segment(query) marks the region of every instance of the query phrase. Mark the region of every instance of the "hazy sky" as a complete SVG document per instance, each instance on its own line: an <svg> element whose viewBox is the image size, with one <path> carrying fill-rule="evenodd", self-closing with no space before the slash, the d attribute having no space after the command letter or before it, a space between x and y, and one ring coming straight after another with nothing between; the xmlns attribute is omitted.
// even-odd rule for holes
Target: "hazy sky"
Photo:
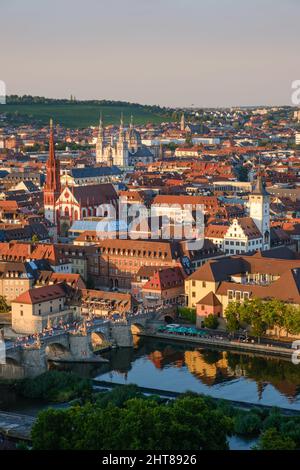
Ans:
<svg viewBox="0 0 300 470"><path fill-rule="evenodd" d="M68 97L72 94L79 98L118 99L144 103L177 106L211 106L273 104L291 104L291 82L300 78L300 0L0 0L0 80L6 81L7 93L30 94L54 97Z"/></svg>

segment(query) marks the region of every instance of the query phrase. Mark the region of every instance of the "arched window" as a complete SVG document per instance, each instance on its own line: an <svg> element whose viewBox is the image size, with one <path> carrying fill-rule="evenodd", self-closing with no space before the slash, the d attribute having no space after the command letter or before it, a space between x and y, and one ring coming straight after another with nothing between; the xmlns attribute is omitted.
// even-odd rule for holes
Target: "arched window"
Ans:
<svg viewBox="0 0 300 470"><path fill-rule="evenodd" d="M69 208L67 207L65 207L65 217L69 217Z"/></svg>
<svg viewBox="0 0 300 470"><path fill-rule="evenodd" d="M264 235L265 243L269 243L269 241L270 235L268 230L267 230Z"/></svg>

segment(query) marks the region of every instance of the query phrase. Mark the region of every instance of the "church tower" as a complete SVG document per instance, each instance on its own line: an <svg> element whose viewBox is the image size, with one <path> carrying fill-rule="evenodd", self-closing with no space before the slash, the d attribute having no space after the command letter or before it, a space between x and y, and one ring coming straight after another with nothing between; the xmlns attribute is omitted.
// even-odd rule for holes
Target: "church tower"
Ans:
<svg viewBox="0 0 300 470"><path fill-rule="evenodd" d="M180 124L180 129L183 133L185 130L185 117L183 112L182 114Z"/></svg>
<svg viewBox="0 0 300 470"><path fill-rule="evenodd" d="M54 142L53 127L53 122L51 118L50 123L49 152L49 156L46 165L46 180L44 188L44 208L45 218L57 225L59 221L56 220L55 204L61 193L60 174L60 164L58 159L56 159L55 152Z"/></svg>
<svg viewBox="0 0 300 470"><path fill-rule="evenodd" d="M249 197L250 215L257 227L260 231L262 235L263 239L262 249L266 250L270 249L270 199L269 194L266 190L262 180L262 176L258 175L255 187Z"/></svg>
<svg viewBox="0 0 300 470"><path fill-rule="evenodd" d="M104 131L102 119L102 114L101 112L100 118L99 127L96 145L96 163L100 163L105 162L105 157L104 152L105 144Z"/></svg>
<svg viewBox="0 0 300 470"><path fill-rule="evenodd" d="M119 130L119 135L117 144L116 149L116 157L114 163L115 165L123 167L124 166L128 166L128 149L127 142L125 138L124 131L123 119L123 115L121 115L120 125Z"/></svg>

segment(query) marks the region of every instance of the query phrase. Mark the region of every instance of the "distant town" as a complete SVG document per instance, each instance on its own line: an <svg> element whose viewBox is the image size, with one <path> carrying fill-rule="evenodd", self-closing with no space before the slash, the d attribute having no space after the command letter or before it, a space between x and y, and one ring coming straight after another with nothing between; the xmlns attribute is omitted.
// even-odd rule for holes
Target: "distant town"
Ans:
<svg viewBox="0 0 300 470"><path fill-rule="evenodd" d="M49 126L11 125L5 113L1 114L0 147L0 217L1 296L11 314L12 330L16 334L41 332L48 322L57 320L69 312L74 296L111 304L106 313L122 317L137 310L160 309L160 318L176 318L179 306L195 310L195 324L203 326L205 319L215 316L226 327L226 309L229 303L257 298L264 300L276 299L298 307L300 303L299 252L300 228L300 109L280 108L190 110L176 111L179 121L135 126L134 115L126 122L121 114L119 125L106 125L101 107L99 111L99 125L82 129L67 129L49 119ZM101 213L102 204L126 205L127 210L141 203L149 214L155 208L159 223L155 241L151 238L150 225L143 229L143 238L123 239L122 233L127 227L118 225L116 220L109 222L108 214ZM194 210L200 204L204 213L204 238L201 248L194 251L188 250L186 239L177 237L174 228L178 220L184 219L187 205ZM50 303L54 291L58 299L69 298L56 313ZM46 305L37 311L34 299L40 292ZM76 310L76 316L84 319L85 313L82 303ZM164 223L167 219L170 229L166 238ZM94 304L94 315L102 317ZM27 311L21 314L25 302Z"/></svg>
<svg viewBox="0 0 300 470"><path fill-rule="evenodd" d="M189 371L210 386L224 373L228 377L243 375L231 366L224 350L279 358L298 365L297 344L300 333L300 110L290 107L263 107L216 109L151 109L158 121L137 124L131 106L124 104L116 123L109 122L106 102L98 105L98 123L87 127L62 126L50 113L46 125L29 116L23 117L0 110L0 319L3 359L0 366L1 376L7 379L34 377L53 367L76 364L106 366L105 354L124 348L134 350L141 339L221 349L223 356L215 361L216 371L197 351L194 362L186 356ZM173 350L153 348L146 357L158 368L176 356ZM298 380L291 389L283 379L275 385L284 395L296 397ZM32 423L28 422L19 432L25 441Z"/></svg>

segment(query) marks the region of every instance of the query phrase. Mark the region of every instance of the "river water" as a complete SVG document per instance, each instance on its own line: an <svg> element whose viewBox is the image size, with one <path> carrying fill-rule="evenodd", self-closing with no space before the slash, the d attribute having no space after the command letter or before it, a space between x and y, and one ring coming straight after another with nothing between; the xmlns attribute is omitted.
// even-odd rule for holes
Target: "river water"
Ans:
<svg viewBox="0 0 300 470"><path fill-rule="evenodd" d="M138 337L134 337L135 343L133 348L122 348L110 351L101 355L110 361L100 364L78 364L59 366L65 370L70 370L82 376L91 377L110 382L122 384L133 384L154 389L178 392L184 392L188 390L220 398L235 400L255 404L259 404L300 410L300 366L294 365L291 361L279 359L275 357L258 356L253 354L202 348L193 344L185 344L163 340ZM16 412L32 415L36 415L40 410L52 405L30 400L14 399L11 395L6 397L2 394L0 398L0 408ZM233 435L230 440L230 449L249 449L255 444L256 440L246 440Z"/></svg>
<svg viewBox="0 0 300 470"><path fill-rule="evenodd" d="M275 357L259 357L253 354L207 349L201 349L197 346L165 341L135 337L135 347L118 349L103 354L110 362L99 366L76 364L66 367L81 375L88 376L111 382L123 384L136 384L140 386L177 392L184 392L188 390L209 395L214 397L241 401L249 403L267 405L300 410L300 366L294 365L291 361L279 359Z"/></svg>

